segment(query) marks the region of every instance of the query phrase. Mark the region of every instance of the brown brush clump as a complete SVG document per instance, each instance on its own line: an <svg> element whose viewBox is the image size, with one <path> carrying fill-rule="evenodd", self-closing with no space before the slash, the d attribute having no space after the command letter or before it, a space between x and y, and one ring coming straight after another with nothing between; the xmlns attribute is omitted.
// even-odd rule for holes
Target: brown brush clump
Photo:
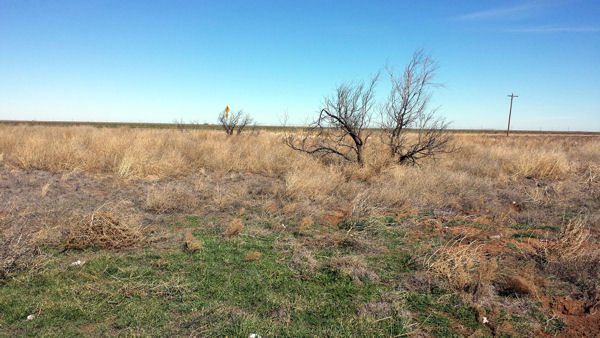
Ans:
<svg viewBox="0 0 600 338"><path fill-rule="evenodd" d="M468 290L474 287L475 279L472 277L476 274L478 265L481 257L480 248L472 242L468 244L463 244L461 240L456 240L448 243L443 247L439 249L424 262L428 269L446 279L450 286L457 290Z"/></svg>
<svg viewBox="0 0 600 338"><path fill-rule="evenodd" d="M252 261L259 259L262 255L262 252L250 251L243 260L243 261L247 262Z"/></svg>
<svg viewBox="0 0 600 338"><path fill-rule="evenodd" d="M228 227L224 233L224 237L231 238L238 235L243 228L244 226L242 221L241 220L236 218L237 219L234 219L230 222Z"/></svg>
<svg viewBox="0 0 600 338"><path fill-rule="evenodd" d="M64 247L68 249L83 249L91 247L99 247L105 249L120 249L134 246L143 240L142 234L139 230L122 223L113 217L105 213L99 212L83 217L66 237Z"/></svg>
<svg viewBox="0 0 600 338"><path fill-rule="evenodd" d="M188 252L193 253L201 250L204 244L200 241L195 239L191 231L187 231L185 234L185 247Z"/></svg>

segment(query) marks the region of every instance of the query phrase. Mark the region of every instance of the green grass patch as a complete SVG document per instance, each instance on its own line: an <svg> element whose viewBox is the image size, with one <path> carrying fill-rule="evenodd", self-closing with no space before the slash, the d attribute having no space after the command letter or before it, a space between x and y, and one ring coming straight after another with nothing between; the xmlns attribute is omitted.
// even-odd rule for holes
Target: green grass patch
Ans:
<svg viewBox="0 0 600 338"><path fill-rule="evenodd" d="M530 231L522 231L524 232L519 232L512 235L512 237L516 239L527 238L544 239L544 236L540 234Z"/></svg>
<svg viewBox="0 0 600 338"><path fill-rule="evenodd" d="M524 224L517 224L510 227L516 230L547 230L551 231L556 232L560 231L560 227L547 225Z"/></svg>
<svg viewBox="0 0 600 338"><path fill-rule="evenodd" d="M44 268L37 272L22 272L17 274L0 289L0 321L3 331L10 335L78 335L82 334L167 335L197 334L211 336L248 336L251 332L263 335L300 336L397 335L405 333L405 319L396 314L383 320L358 316L359 309L365 304L377 301L390 290L386 286L370 282L356 283L348 276L330 268L319 268L309 280L304 280L288 267L290 254L275 249L279 235L266 235L240 236L229 241L215 234L214 230L198 227L192 234L203 243L203 249L193 254L184 253L181 248L157 249L148 248L120 253L98 251L57 253ZM83 266L70 266L68 262L82 255L90 255ZM400 257L398 264L388 267L395 270L410 265L409 259ZM254 261L243 260L251 250L259 252L263 255ZM188 226L195 226L199 221L195 218L187 218ZM30 315L36 315L32 321L25 318Z"/></svg>

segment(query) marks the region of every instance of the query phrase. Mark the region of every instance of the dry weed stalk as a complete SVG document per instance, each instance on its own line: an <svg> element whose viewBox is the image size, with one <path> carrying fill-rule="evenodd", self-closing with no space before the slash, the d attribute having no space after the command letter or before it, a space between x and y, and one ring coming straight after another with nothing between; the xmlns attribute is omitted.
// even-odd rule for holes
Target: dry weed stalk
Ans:
<svg viewBox="0 0 600 338"><path fill-rule="evenodd" d="M48 183L44 185L41 190L41 196L46 196L47 193L50 186L50 183Z"/></svg>

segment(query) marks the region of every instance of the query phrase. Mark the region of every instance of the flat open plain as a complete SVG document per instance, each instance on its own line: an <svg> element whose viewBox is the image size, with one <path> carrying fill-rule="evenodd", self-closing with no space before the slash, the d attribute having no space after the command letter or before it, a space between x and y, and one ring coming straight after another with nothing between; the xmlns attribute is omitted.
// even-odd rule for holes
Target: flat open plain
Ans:
<svg viewBox="0 0 600 338"><path fill-rule="evenodd" d="M600 334L600 213L600 135L585 135L452 133L453 152L422 161L418 167L392 163L375 134L365 149L365 166L326 161L293 151L282 142L283 130L262 130L231 137L218 130L148 128L3 124L0 131L0 335L136 335L263 336L388 335L552 335L575 336Z"/></svg>

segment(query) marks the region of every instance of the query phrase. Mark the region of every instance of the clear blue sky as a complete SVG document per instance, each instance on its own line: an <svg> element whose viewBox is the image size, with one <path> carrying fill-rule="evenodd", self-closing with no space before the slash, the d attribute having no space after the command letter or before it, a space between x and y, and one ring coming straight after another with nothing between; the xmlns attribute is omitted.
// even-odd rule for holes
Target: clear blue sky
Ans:
<svg viewBox="0 0 600 338"><path fill-rule="evenodd" d="M600 131L600 1L519 1L232 1L52 1L0 0L0 119L159 122L171 122L175 119L214 123L218 114L226 105L249 112L261 124L277 124L286 111L293 123L301 123L318 110L323 97L333 92L341 81L365 79L387 65L402 68L416 48L425 48L440 64L438 80L446 86L435 92L434 101L454 128L505 128L511 91L520 96L515 100L512 125L515 129L576 130ZM389 83L381 81L378 86L381 98L387 94Z"/></svg>

